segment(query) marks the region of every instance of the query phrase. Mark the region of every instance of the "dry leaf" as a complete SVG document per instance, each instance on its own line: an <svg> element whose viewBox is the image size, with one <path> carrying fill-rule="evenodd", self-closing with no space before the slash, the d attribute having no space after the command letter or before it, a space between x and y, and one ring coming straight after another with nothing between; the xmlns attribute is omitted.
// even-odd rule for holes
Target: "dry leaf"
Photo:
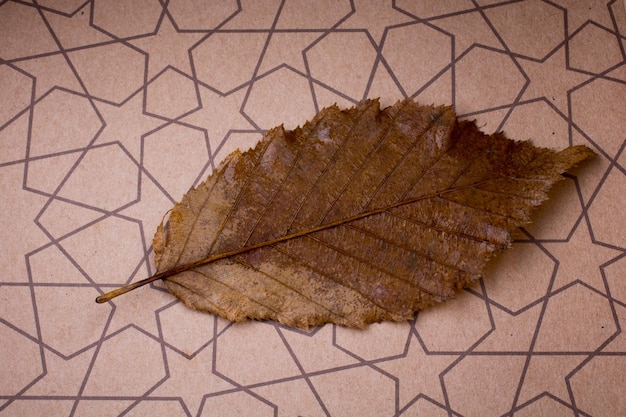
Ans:
<svg viewBox="0 0 626 417"><path fill-rule="evenodd" d="M472 122L458 121L450 107L423 107L407 99L381 111L377 100L367 100L346 111L330 106L301 128L286 132L282 126L271 130L252 151L232 153L204 183L188 192L171 212L166 230L159 226L154 242L158 271L170 291L190 307L220 315L230 320L267 319L302 328L329 322L361 328L374 321L411 319L416 311L454 295L455 291L480 279L489 258L510 246L512 229L528 223L530 210L543 202L550 187L562 178L560 174L594 153L584 146L571 147L559 152L535 147L529 142L514 142L501 134L483 135Z"/></svg>

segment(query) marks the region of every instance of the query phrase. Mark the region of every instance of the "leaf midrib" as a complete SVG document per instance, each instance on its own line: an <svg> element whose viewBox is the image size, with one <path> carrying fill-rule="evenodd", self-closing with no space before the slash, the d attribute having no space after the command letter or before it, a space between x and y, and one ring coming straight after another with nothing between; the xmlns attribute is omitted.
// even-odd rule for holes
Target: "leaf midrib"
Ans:
<svg viewBox="0 0 626 417"><path fill-rule="evenodd" d="M150 282L165 278L223 259L231 257L254 250L272 245L289 240L312 234L319 231L343 225L358 220L382 213L391 209L425 200L437 197L442 197L447 194L473 188L481 184L492 181L497 179L488 179L473 184L452 188L438 192L399 202L379 208L357 214L353 216L310 228L306 229L265 241L212 255L211 256L164 271L146 279Z"/></svg>

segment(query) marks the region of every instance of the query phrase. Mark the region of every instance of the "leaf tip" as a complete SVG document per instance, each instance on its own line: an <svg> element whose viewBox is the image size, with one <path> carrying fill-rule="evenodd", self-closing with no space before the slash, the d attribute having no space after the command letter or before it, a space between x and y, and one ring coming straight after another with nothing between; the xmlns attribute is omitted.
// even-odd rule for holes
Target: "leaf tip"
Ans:
<svg viewBox="0 0 626 417"><path fill-rule="evenodd" d="M568 169L577 165L582 162L593 159L597 156L597 153L586 145L578 145L574 146L568 147L559 152L560 159L570 166Z"/></svg>

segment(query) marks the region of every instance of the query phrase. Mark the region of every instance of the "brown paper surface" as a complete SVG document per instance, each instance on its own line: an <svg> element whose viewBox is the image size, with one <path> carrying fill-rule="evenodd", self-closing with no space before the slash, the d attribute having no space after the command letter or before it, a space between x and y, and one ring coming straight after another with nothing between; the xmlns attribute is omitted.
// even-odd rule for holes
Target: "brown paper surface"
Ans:
<svg viewBox="0 0 626 417"><path fill-rule="evenodd" d="M0 242L0 416L240 416L556 416L625 416L624 378L626 372L626 170L626 15L624 1L354 1L97 1L40 1L0 2ZM504 131L508 136L555 148L584 143L599 153L596 159L571 173L551 194L551 200L535 214L535 223L517 232L513 249L491 264L486 278L445 304L419 313L412 322L375 324L364 332L330 325L301 332L269 322L233 323L187 309L158 284L129 293L105 305L95 305L95 296L153 273L152 236L163 215L190 187L202 181L231 150L251 148L267 129L282 123L293 129L327 105L349 106L366 97L381 97L382 106L410 96L425 104L453 104L459 116L476 120L485 132Z"/></svg>

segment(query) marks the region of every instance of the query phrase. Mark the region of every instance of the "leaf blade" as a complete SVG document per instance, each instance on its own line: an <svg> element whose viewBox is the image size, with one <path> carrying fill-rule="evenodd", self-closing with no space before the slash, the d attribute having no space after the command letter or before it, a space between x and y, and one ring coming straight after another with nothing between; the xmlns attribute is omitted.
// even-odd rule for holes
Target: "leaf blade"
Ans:
<svg viewBox="0 0 626 417"><path fill-rule="evenodd" d="M187 193L171 212L165 237L161 225L154 241L158 270L171 292L193 308L213 312L232 320L271 319L301 328L331 322L359 328L375 321L408 319L418 310L453 295L454 291L479 279L489 258L510 246L510 231L528 222L531 209L545 200L550 187L561 178L560 174L593 154L587 147L574 147L558 152L532 146L529 142L515 142L499 134L483 135L472 122L458 122L450 107L423 107L408 99L381 111L376 100L365 100L352 109L327 108L301 128L287 132L281 127L271 130L252 151L232 154L206 182Z"/></svg>

